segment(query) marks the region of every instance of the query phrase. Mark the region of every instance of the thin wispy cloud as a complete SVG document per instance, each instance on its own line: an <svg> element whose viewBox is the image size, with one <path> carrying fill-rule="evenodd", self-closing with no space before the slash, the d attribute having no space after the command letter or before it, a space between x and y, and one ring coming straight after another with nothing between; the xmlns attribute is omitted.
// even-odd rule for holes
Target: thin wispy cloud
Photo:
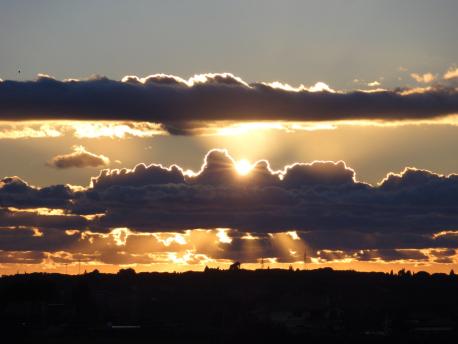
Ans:
<svg viewBox="0 0 458 344"><path fill-rule="evenodd" d="M411 76L416 82L421 83L430 83L437 79L436 75L435 75L431 73L417 74L419 73L410 73Z"/></svg>

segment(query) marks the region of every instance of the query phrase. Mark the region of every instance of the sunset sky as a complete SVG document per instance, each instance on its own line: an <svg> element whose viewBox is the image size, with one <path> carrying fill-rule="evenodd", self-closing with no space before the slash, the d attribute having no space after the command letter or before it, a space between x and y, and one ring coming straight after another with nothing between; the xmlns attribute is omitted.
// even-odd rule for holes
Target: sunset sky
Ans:
<svg viewBox="0 0 458 344"><path fill-rule="evenodd" d="M132 267L139 271L171 271L202 270L205 266L226 268L231 262L240 261L245 268L276 267L351 269L385 271L406 269L447 272L458 267L458 25L458 1L450 0L207 1L0 1L0 247L0 274L37 271L80 272L87 270L116 271L122 267Z"/></svg>

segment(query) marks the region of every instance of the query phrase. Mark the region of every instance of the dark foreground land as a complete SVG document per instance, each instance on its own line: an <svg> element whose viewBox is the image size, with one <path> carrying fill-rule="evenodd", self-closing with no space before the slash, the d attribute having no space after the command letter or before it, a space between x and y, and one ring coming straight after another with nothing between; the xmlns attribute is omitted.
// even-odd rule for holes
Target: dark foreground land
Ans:
<svg viewBox="0 0 458 344"><path fill-rule="evenodd" d="M456 342L458 331L458 277L454 275L420 273L395 275L324 269L308 271L269 270L247 271L217 271L174 273L136 273L130 269L121 271L117 275L93 273L76 276L53 274L24 274L0 277L0 328L2 339L10 338L17 342L78 343L85 342L114 343L267 343L332 342L336 343L421 342L427 343Z"/></svg>

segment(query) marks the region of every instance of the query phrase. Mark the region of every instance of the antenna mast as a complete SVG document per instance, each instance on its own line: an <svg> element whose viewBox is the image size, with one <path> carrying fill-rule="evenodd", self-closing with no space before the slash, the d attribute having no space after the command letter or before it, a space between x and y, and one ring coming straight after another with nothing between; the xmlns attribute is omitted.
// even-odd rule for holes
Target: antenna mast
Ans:
<svg viewBox="0 0 458 344"><path fill-rule="evenodd" d="M304 269L306 269L307 257L307 252L305 248L304 249L304 255L303 259L304 265Z"/></svg>

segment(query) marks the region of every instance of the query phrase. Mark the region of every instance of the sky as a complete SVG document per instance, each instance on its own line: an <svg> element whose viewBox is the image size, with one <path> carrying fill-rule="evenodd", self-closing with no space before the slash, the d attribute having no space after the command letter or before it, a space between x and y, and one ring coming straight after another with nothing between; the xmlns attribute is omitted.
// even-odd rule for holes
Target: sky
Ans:
<svg viewBox="0 0 458 344"><path fill-rule="evenodd" d="M206 265L225 267L237 260L250 268L259 268L261 259L280 267L312 268L326 266L344 269L388 271L402 269L448 272L457 267L458 229L458 134L458 61L456 1L389 0L263 1L0 1L0 160L0 274L21 271L55 271L77 273L82 263L86 268L112 272L129 265L139 271L167 271L202 270Z"/></svg>

